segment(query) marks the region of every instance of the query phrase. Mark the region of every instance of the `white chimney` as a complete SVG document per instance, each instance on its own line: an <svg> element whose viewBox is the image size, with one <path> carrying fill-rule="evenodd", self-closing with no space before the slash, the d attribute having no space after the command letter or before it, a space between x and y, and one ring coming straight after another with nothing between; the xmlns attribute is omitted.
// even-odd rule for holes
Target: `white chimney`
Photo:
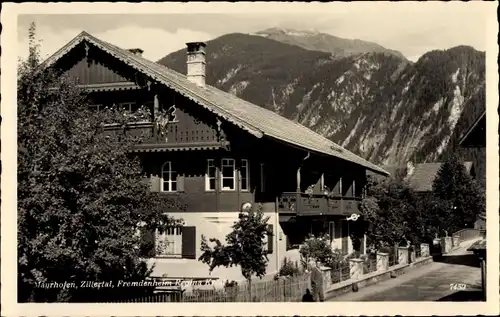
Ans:
<svg viewBox="0 0 500 317"><path fill-rule="evenodd" d="M205 72L206 58L205 59L206 54L205 49L207 43L201 42L189 42L191 43L186 43L187 47L187 79L199 86L204 87L205 85L205 80L206 76Z"/></svg>
<svg viewBox="0 0 500 317"><path fill-rule="evenodd" d="M142 56L142 54L144 51L142 49L138 48L132 48L134 49L129 49L130 52L136 55L141 56Z"/></svg>

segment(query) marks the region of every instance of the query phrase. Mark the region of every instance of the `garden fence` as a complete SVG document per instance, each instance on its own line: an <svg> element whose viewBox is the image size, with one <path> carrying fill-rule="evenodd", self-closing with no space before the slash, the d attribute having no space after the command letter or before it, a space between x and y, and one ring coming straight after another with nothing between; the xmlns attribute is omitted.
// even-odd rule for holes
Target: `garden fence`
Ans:
<svg viewBox="0 0 500 317"><path fill-rule="evenodd" d="M139 298L132 298L121 302L131 302L135 303L146 302L296 302L301 301L304 294L310 283L310 274L303 275L268 281L252 281L251 294L250 295L246 284L228 287L221 289L195 289L188 291L161 292Z"/></svg>

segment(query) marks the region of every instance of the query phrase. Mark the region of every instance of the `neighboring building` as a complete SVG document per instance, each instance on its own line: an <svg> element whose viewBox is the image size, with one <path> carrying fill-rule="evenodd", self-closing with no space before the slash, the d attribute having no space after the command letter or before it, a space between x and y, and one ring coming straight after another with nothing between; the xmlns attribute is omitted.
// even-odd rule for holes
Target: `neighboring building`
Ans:
<svg viewBox="0 0 500 317"><path fill-rule="evenodd" d="M368 171L387 176L385 171L305 127L266 109L242 100L237 97L205 84L205 43L187 43L187 77L142 57L140 49L125 50L83 32L47 60L44 65L53 66L77 80L79 85L88 91L96 112L103 107L118 106L135 115L135 122L129 123L129 133L144 133L149 138L133 150L142 158L145 170L150 176L151 189L167 195L179 195L187 206L187 211L167 210L170 215L185 220L184 228L173 228L166 234L154 234L156 246L165 242L166 248L160 251L152 249L151 263L156 263L153 274L183 277L208 277L208 266L198 261L201 237L224 239L244 203L262 204L265 215L270 216L269 227L274 233L268 237L267 245L269 257L268 275L278 271L285 256L296 255L296 250L289 250L291 246L302 242L309 233L332 233L332 244L347 254L353 250L349 235L348 215L359 212L358 204L362 197ZM239 267L216 269L211 275L236 280L242 278ZM153 124L151 118L157 117L162 109L170 114L161 124ZM108 125L107 129L116 129L114 125Z"/></svg>
<svg viewBox="0 0 500 317"><path fill-rule="evenodd" d="M406 178L413 190L418 193L428 193L432 192L433 183L437 176L438 172L442 165L439 161L434 163L420 163L416 164L408 163L407 172ZM475 178L475 172L474 167L472 162L464 162L465 168L468 174Z"/></svg>

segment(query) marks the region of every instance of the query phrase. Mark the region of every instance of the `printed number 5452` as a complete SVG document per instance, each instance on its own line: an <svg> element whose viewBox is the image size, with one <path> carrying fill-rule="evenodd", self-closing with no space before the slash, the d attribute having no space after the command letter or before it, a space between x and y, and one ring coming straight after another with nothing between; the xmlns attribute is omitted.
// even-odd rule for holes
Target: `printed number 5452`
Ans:
<svg viewBox="0 0 500 317"><path fill-rule="evenodd" d="M450 290L465 290L466 288L466 284L458 283L451 283L450 286Z"/></svg>

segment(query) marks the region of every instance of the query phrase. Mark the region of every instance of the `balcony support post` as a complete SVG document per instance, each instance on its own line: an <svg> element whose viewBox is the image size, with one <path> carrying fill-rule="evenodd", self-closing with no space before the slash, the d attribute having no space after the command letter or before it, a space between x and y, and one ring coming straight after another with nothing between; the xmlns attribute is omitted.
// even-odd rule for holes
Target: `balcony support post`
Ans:
<svg viewBox="0 0 500 317"><path fill-rule="evenodd" d="M158 114L159 110L159 101L158 94L154 94L154 102L152 112L153 131L153 134L154 140L157 140L158 136L158 128L156 122L156 115Z"/></svg>
<svg viewBox="0 0 500 317"><path fill-rule="evenodd" d="M307 154L302 160L302 161L299 166L297 170L297 187L296 192L299 193L301 192L301 169L304 163L310 156L310 152L307 152Z"/></svg>
<svg viewBox="0 0 500 317"><path fill-rule="evenodd" d="M301 169L302 165L300 165L297 170L296 179L297 184L295 185L297 185L296 190L297 193L300 193L301 191Z"/></svg>

